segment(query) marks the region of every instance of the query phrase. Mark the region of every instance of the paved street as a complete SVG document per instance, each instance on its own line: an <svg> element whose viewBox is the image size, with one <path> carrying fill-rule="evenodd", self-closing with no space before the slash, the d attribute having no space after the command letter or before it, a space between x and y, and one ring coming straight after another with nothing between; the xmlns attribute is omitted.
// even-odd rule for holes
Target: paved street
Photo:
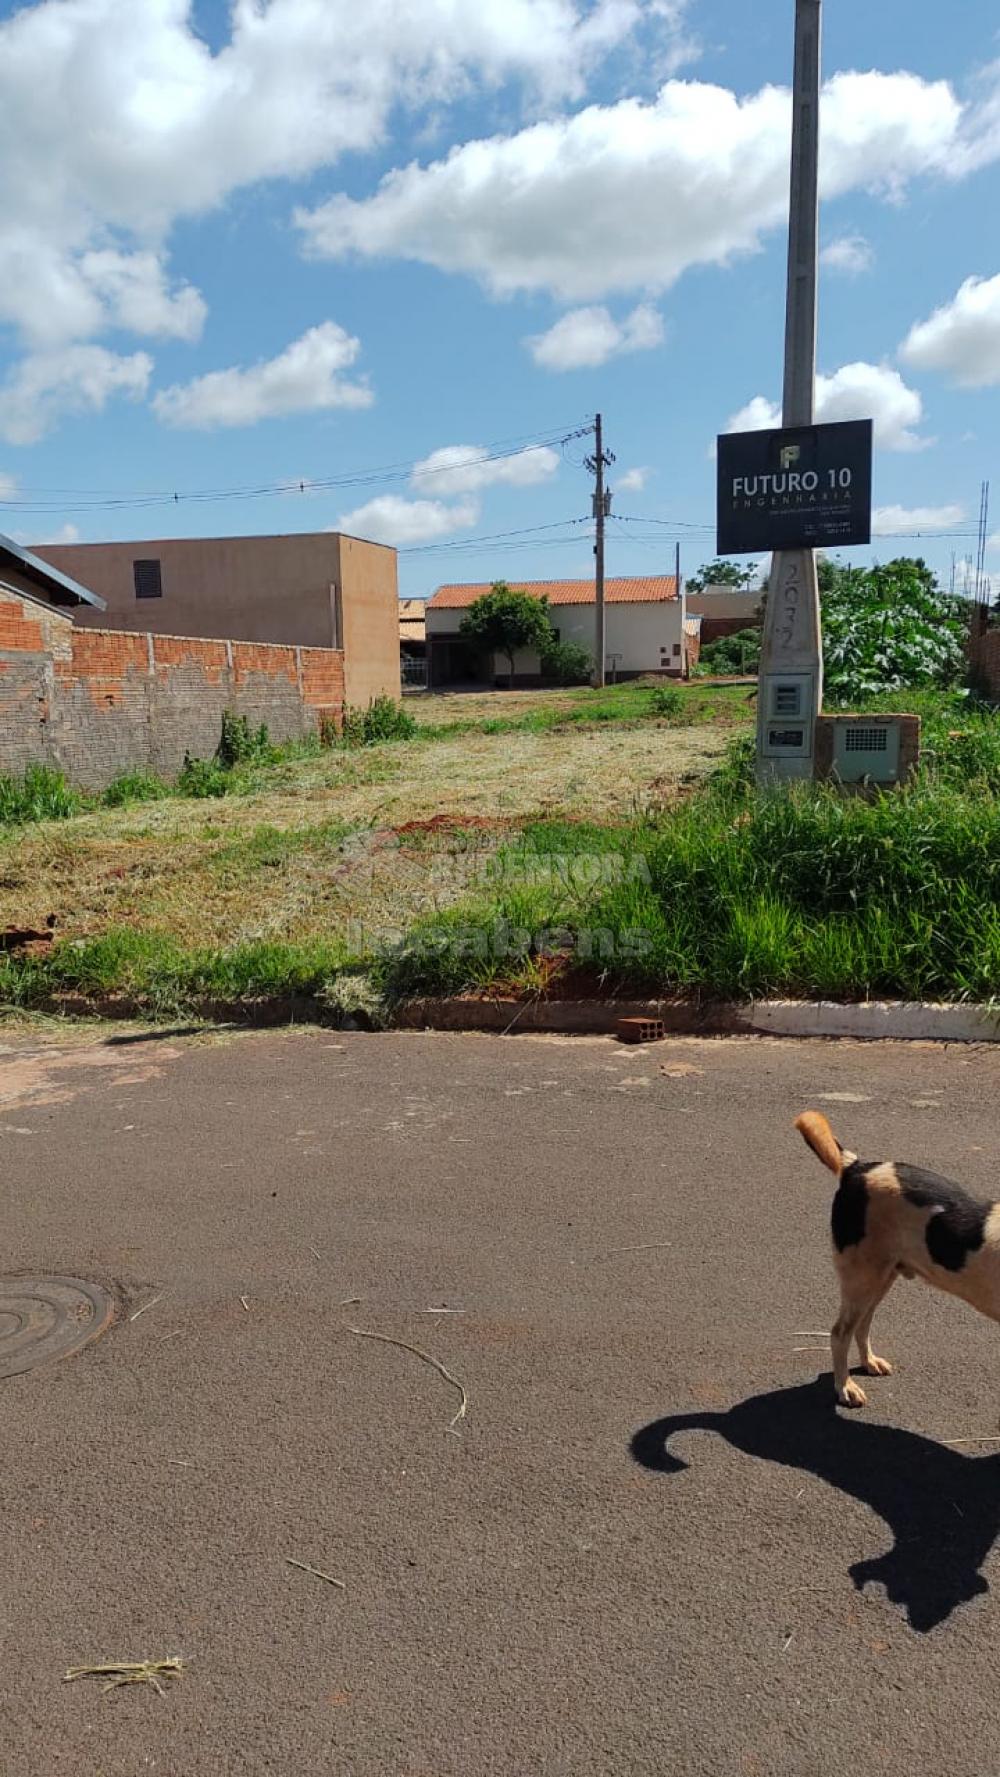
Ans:
<svg viewBox="0 0 1000 1777"><path fill-rule="evenodd" d="M73 1275L116 1285L124 1306L115 1327L77 1356L2 1383L0 1771L7 1777L257 1777L665 1777L858 1777L862 1773L978 1777L1000 1766L996 1679L1000 1621L1000 1405L996 1329L960 1305L901 1282L876 1319L876 1348L900 1364L853 1417L832 1409L825 1338L837 1298L826 1241L831 1182L790 1126L798 1110L815 1103L864 1157L896 1153L995 1194L1000 1053L923 1047L680 1040L635 1052L608 1041L313 1032L203 1038L122 1030L109 1042L6 1032L0 1057L0 1271ZM180 1655L190 1663L168 1694L61 1681L69 1665ZM440 1360L455 1383L408 1350L353 1334L351 1327L405 1341ZM344 1581L343 1592L288 1558Z"/></svg>

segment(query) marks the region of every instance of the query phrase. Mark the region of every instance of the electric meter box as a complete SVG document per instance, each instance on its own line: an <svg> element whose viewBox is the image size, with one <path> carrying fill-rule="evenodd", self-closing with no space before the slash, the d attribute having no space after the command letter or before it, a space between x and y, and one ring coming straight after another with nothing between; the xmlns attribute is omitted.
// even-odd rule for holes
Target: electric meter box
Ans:
<svg viewBox="0 0 1000 1777"><path fill-rule="evenodd" d="M814 679L811 673L773 671L766 674L762 682L766 715L763 750L766 757L801 757L809 755L812 737L810 727Z"/></svg>
<svg viewBox="0 0 1000 1777"><path fill-rule="evenodd" d="M920 718L913 715L892 714L852 715L823 715L817 718L815 764L817 777L831 779L846 785L893 785L906 782L912 775L919 759Z"/></svg>

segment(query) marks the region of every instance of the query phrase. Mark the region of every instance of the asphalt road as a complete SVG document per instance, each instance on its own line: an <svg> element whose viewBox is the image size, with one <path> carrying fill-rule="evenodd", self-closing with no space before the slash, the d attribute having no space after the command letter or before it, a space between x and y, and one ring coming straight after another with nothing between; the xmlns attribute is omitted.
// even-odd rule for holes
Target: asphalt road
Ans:
<svg viewBox="0 0 1000 1777"><path fill-rule="evenodd" d="M828 1178L789 1126L801 1107L818 1103L864 1157L895 1153L994 1193L1000 1054L951 1048L699 1040L630 1051L608 1041L301 1032L200 1042L174 1037L55 1046L8 1033L0 1060L0 1270L78 1275L117 1283L128 1303L116 1327L78 1356L0 1384L0 1770L11 1777L211 1777L272 1772L287 1777L696 1777L858 1777L859 1773L976 1777L998 1768L1000 1445L944 1442L999 1434L995 1328L959 1304L900 1282L876 1320L877 1348L900 1363L856 1416L832 1408L825 1340L836 1297L827 1248ZM167 1695L61 1682L69 1665L179 1655L190 1665ZM468 1393L468 1414L449 1431L459 1391L411 1351L354 1335L351 1326L410 1342L440 1360ZM288 1564L290 1557L343 1580L345 1591Z"/></svg>

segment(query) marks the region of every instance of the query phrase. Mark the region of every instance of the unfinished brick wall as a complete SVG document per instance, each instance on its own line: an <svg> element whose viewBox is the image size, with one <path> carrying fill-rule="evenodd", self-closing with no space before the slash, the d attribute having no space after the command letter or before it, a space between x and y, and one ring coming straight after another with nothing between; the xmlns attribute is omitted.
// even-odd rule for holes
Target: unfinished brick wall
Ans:
<svg viewBox="0 0 1000 1777"><path fill-rule="evenodd" d="M974 678L987 696L1000 703L1000 627L987 627L989 615L985 608L974 612L969 647L970 663Z"/></svg>
<svg viewBox="0 0 1000 1777"><path fill-rule="evenodd" d="M224 710L246 716L253 727L264 723L275 741L305 737L326 717L339 726L343 707L343 653L326 649L184 638L77 628L66 614L0 586L0 771L17 773L36 760L61 769L72 784L91 789L103 787L124 771L146 769L168 778L180 771L185 753L209 758L218 746Z"/></svg>

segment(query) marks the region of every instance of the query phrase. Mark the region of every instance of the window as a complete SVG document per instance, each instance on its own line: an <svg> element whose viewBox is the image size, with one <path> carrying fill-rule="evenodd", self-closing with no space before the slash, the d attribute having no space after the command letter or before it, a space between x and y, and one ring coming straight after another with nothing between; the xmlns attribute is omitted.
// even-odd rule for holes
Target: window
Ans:
<svg viewBox="0 0 1000 1777"><path fill-rule="evenodd" d="M161 564L159 559L145 560L136 559L133 564L135 598L139 599L162 598Z"/></svg>
<svg viewBox="0 0 1000 1777"><path fill-rule="evenodd" d="M674 643L672 652L674 657L678 657L681 652L681 647L679 643Z"/></svg>

